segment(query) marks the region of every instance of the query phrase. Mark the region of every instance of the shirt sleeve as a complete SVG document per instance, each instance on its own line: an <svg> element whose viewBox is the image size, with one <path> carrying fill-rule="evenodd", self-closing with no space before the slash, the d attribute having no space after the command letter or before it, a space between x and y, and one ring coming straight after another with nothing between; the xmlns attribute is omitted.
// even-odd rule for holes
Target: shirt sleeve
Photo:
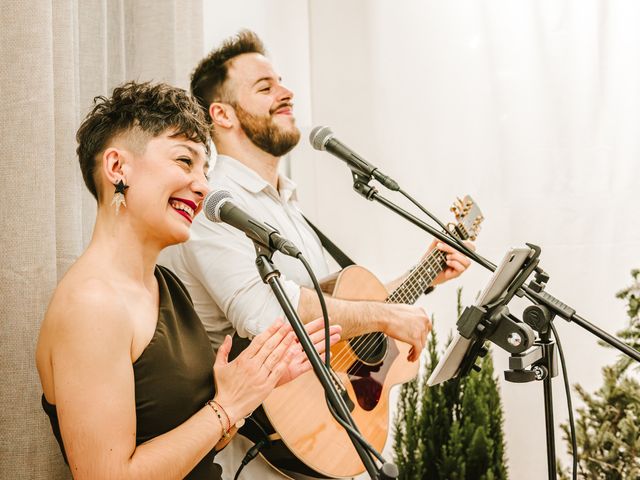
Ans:
<svg viewBox="0 0 640 480"><path fill-rule="evenodd" d="M284 317L284 313L269 285L263 283L255 264L256 254L253 242L240 231L225 224L203 221L198 216L192 225L191 239L182 246L184 258L192 273L219 307L241 337L252 337L265 330L277 317ZM300 285L282 275L280 279L284 290L296 311L300 298Z"/></svg>

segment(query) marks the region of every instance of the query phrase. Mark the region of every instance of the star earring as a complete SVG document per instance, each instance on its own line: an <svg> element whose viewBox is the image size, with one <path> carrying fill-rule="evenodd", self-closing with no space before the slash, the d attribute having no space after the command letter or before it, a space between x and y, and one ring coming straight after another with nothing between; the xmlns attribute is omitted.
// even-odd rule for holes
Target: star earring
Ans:
<svg viewBox="0 0 640 480"><path fill-rule="evenodd" d="M115 212L117 216L119 214L120 206L122 205L126 207L125 195L124 194L126 190L130 187L123 182L122 178L118 183L113 186L115 186L115 190L111 205L115 205Z"/></svg>

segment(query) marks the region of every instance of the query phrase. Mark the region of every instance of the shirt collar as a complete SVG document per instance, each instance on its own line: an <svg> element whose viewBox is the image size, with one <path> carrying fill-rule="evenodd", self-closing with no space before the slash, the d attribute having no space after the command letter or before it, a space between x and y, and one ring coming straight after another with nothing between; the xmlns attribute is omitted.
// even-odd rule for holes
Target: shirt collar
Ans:
<svg viewBox="0 0 640 480"><path fill-rule="evenodd" d="M245 189L254 194L259 192L265 190L273 194L278 194L273 187L253 170L234 158L224 155L217 155L215 168L226 175ZM279 190L279 196L286 202L290 200L297 200L297 195L296 191L297 187L296 183L286 176L279 174L278 180Z"/></svg>

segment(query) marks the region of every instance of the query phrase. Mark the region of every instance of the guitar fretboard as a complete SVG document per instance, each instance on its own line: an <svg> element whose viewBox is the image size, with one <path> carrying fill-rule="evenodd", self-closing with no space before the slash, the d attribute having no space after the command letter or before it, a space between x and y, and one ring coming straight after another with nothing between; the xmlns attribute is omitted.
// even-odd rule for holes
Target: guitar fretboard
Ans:
<svg viewBox="0 0 640 480"><path fill-rule="evenodd" d="M414 304L418 299L432 283L435 278L446 268L446 254L440 250L434 249L431 253L424 258L408 275L386 300L386 303L394 303Z"/></svg>

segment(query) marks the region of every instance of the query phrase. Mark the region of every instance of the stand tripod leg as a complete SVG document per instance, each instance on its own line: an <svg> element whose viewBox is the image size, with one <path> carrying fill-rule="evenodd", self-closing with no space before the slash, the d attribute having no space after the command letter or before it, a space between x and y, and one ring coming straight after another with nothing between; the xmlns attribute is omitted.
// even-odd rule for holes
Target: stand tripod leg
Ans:
<svg viewBox="0 0 640 480"><path fill-rule="evenodd" d="M557 480L556 463L555 436L554 437L555 428L554 421L553 404L552 385L553 373L555 369L554 357L555 353L554 344L551 342L547 343L543 343L543 357L546 361L546 374L543 380L544 392L545 417L546 431L547 456L549 480Z"/></svg>
<svg viewBox="0 0 640 480"><path fill-rule="evenodd" d="M547 455L549 478L549 480L556 480L557 478L556 470L555 451L554 425L553 404L552 392L550 383L552 379L549 375L544 381L545 412L546 426Z"/></svg>

